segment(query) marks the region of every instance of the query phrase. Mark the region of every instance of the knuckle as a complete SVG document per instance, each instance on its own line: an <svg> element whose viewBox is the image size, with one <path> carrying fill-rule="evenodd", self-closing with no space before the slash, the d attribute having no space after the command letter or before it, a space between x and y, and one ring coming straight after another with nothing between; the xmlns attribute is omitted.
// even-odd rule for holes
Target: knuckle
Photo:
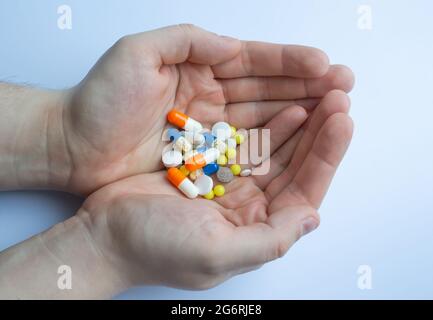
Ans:
<svg viewBox="0 0 433 320"><path fill-rule="evenodd" d="M133 35L127 35L122 37L114 44L113 49L115 55L122 57L127 58L134 62L137 61L148 61L148 59L152 54L152 46L147 43L151 38L148 37L150 36L142 37L140 41L140 39ZM131 63L131 69L133 66Z"/></svg>
<svg viewBox="0 0 433 320"><path fill-rule="evenodd" d="M191 33L197 30L197 28L194 24L188 23L182 23L177 25L177 27L181 30L186 33Z"/></svg>
<svg viewBox="0 0 433 320"><path fill-rule="evenodd" d="M130 48L132 45L132 37L129 35L127 35L122 37L115 43L115 47L118 48L124 49L126 48Z"/></svg>
<svg viewBox="0 0 433 320"><path fill-rule="evenodd" d="M202 272L208 275L217 275L221 273L222 271L221 264L221 260L218 253L217 252L214 248L211 248L202 253L201 266Z"/></svg>
<svg viewBox="0 0 433 320"><path fill-rule="evenodd" d="M274 257L274 259L282 258L288 251L290 247L290 244L287 242L289 241L279 240L275 248Z"/></svg>

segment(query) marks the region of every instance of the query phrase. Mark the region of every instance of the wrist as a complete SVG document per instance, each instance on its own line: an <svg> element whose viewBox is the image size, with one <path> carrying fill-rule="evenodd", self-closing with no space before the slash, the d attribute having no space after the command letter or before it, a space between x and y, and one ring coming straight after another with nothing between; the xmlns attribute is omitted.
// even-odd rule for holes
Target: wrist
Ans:
<svg viewBox="0 0 433 320"><path fill-rule="evenodd" d="M57 91L45 92L46 103L45 104L45 111L47 119L46 130L46 160L46 185L53 188L68 191L70 178L72 173L72 160L65 136L64 115L69 99L70 92L68 89L63 91Z"/></svg>
<svg viewBox="0 0 433 320"><path fill-rule="evenodd" d="M122 236L122 228L128 227L112 220L117 220L117 213L123 213L121 208L117 205L120 201L106 199L107 203L103 200L94 202L88 200L84 204L77 214L87 229L93 241L93 245L98 251L100 255L111 274L116 275L118 282L122 284L123 289L139 285L155 285L155 283L148 279L146 270L143 270L142 265L135 263L137 256L132 251L130 247L132 245L130 236Z"/></svg>
<svg viewBox="0 0 433 320"><path fill-rule="evenodd" d="M79 210L78 214L41 235L44 245L58 262L70 267L72 272L72 287L70 294L71 297L86 298L108 298L128 288L129 284L125 283L95 242L94 237L88 226L87 216Z"/></svg>
<svg viewBox="0 0 433 320"><path fill-rule="evenodd" d="M8 249L0 254L0 298L39 299L97 299L108 298L126 289L125 284L121 282L118 276L106 261L95 244L83 218L79 216L75 216L55 226L41 234ZM69 277L70 287L63 287L58 283L64 283L62 276ZM60 267L68 270L68 275Z"/></svg>
<svg viewBox="0 0 433 320"><path fill-rule="evenodd" d="M123 193L122 188L117 188L116 192L111 192L107 190L101 193L99 191L93 194L87 199L78 213L86 225L94 241L95 245L101 253L113 274L117 274L121 282L127 288L140 285L159 285L163 283L163 279L160 277L161 265L155 262L158 260L152 253L155 248L151 243L147 243L149 239L148 232L144 229L139 229L135 222L131 220L130 213L139 210L141 215L146 216L151 215L148 208L143 201L143 197L138 197L132 194Z"/></svg>
<svg viewBox="0 0 433 320"><path fill-rule="evenodd" d="M0 119L0 133L3 138L0 144L0 189L43 188L66 189L71 171L71 163L64 137L62 116L68 91L42 90L5 84L0 84L0 95L2 99L0 106L0 111L2 115Z"/></svg>

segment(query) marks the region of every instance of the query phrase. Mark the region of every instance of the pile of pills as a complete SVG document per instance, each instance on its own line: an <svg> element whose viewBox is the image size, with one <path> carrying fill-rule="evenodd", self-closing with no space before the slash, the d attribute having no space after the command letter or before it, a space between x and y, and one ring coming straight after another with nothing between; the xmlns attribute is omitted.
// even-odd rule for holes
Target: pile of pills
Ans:
<svg viewBox="0 0 433 320"><path fill-rule="evenodd" d="M169 181L189 198L195 198L199 195L210 200L216 196L221 198L225 193L225 187L221 184L214 185L214 179L221 183L228 183L233 180L235 176L251 176L251 169L247 168L242 169L240 165L235 163L237 152L237 145L244 143L245 137L232 126L225 122L217 122L209 129L203 128L202 124L173 108L167 115L168 122L178 128L168 128L165 133L170 144L162 156L162 162L168 170L167 177Z"/></svg>

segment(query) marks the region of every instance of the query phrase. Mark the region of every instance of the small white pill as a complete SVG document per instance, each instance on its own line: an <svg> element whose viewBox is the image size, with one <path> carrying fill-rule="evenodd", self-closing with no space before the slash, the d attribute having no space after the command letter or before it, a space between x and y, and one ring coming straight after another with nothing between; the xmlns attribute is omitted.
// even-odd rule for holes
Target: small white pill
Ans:
<svg viewBox="0 0 433 320"><path fill-rule="evenodd" d="M198 194L200 195L204 195L209 193L213 188L213 182L212 178L206 175L202 175L198 177L197 178L194 183L198 190Z"/></svg>
<svg viewBox="0 0 433 320"><path fill-rule="evenodd" d="M166 152L165 152L162 157L162 161L166 167L170 168L171 167L175 167L181 164L182 162L182 153L176 150L171 150Z"/></svg>
<svg viewBox="0 0 433 320"><path fill-rule="evenodd" d="M192 150L192 145L185 137L181 136L174 142L174 147L179 151L188 152Z"/></svg>
<svg viewBox="0 0 433 320"><path fill-rule="evenodd" d="M236 140L233 138L228 138L226 144L227 142L227 147L231 149L236 149L237 145Z"/></svg>
<svg viewBox="0 0 433 320"><path fill-rule="evenodd" d="M227 147L226 143L221 140L215 140L213 144L214 148L218 149L221 154L223 154L227 151Z"/></svg>
<svg viewBox="0 0 433 320"><path fill-rule="evenodd" d="M200 133L196 133L194 136L193 143L196 146L200 146L204 144L205 143L205 139L204 135Z"/></svg>
<svg viewBox="0 0 433 320"><path fill-rule="evenodd" d="M244 169L240 172L240 176L245 177L250 176L252 172L252 170L250 169Z"/></svg>
<svg viewBox="0 0 433 320"><path fill-rule="evenodd" d="M225 122L218 122L214 124L212 128L212 134L219 140L225 141L230 138L232 133L231 128L229 124Z"/></svg>
<svg viewBox="0 0 433 320"><path fill-rule="evenodd" d="M202 169L197 169L197 170L190 172L189 177L192 181L194 181L199 177L203 175L204 175L204 173Z"/></svg>

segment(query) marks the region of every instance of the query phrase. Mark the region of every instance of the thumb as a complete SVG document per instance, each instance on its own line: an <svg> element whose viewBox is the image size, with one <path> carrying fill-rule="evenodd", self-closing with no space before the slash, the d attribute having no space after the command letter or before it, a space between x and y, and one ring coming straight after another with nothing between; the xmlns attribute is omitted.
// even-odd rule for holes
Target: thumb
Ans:
<svg viewBox="0 0 433 320"><path fill-rule="evenodd" d="M163 64L175 64L187 61L194 63L213 65L229 60L238 54L241 48L241 41L236 39L215 34L190 24L180 24L133 35L129 36L136 41L135 44L142 47L142 50L150 53L149 57L155 66L160 66Z"/></svg>
<svg viewBox="0 0 433 320"><path fill-rule="evenodd" d="M318 227L320 219L316 211L313 208L303 207L286 207L276 212L271 213L266 223L257 223L250 225L237 227L232 234L225 239L224 244L224 250L218 250L224 253L224 258L218 259L225 262L224 270L243 270L260 265L283 256L294 243L301 237ZM216 249L219 246L215 245Z"/></svg>

